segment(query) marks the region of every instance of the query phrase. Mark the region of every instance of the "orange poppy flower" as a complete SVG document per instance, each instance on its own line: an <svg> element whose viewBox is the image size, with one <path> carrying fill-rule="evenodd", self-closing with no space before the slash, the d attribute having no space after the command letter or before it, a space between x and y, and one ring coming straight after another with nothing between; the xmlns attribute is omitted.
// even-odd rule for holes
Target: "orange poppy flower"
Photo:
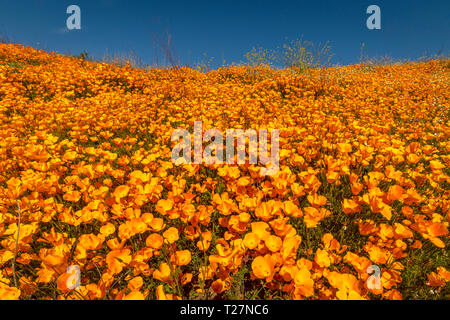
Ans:
<svg viewBox="0 0 450 320"><path fill-rule="evenodd" d="M146 240L146 245L154 249L161 249L163 245L163 237L160 235L156 233L153 233L149 235Z"/></svg>
<svg viewBox="0 0 450 320"><path fill-rule="evenodd" d="M120 249L118 250L114 250L108 253L106 257L106 262L108 266L108 270L109 270L114 274L120 273L123 269L126 266L130 263L132 259L130 255L131 251L128 249Z"/></svg>
<svg viewBox="0 0 450 320"><path fill-rule="evenodd" d="M169 199L160 199L157 203L155 208L157 212L158 212L163 215L164 215L170 210L173 208L173 204L174 204L173 200Z"/></svg>
<svg viewBox="0 0 450 320"><path fill-rule="evenodd" d="M122 300L145 300L145 296L139 291L138 290L134 290L128 294L122 298L124 299Z"/></svg>
<svg viewBox="0 0 450 320"><path fill-rule="evenodd" d="M143 285L143 278L139 276L137 277L135 277L129 281L127 286L130 290L135 291L139 290Z"/></svg>
<svg viewBox="0 0 450 320"><path fill-rule="evenodd" d="M320 207L326 204L327 200L325 196L319 195L316 193L312 194L314 195L308 195L307 198L310 203L313 207Z"/></svg>
<svg viewBox="0 0 450 320"><path fill-rule="evenodd" d="M259 236L255 233L254 232L250 232L245 235L243 243L245 246L246 247L251 250L256 248L258 245L260 241L260 240Z"/></svg>
<svg viewBox="0 0 450 320"><path fill-rule="evenodd" d="M311 274L309 270L305 268L301 268L295 275L294 278L294 282L297 293L298 294L305 297L309 297L314 295L314 282L312 278L311 280Z"/></svg>
<svg viewBox="0 0 450 320"><path fill-rule="evenodd" d="M203 251L207 251L209 249L212 238L212 233L209 231L205 231L207 232L202 232L201 235L200 239L196 244L199 250Z"/></svg>
<svg viewBox="0 0 450 320"><path fill-rule="evenodd" d="M63 197L64 200L72 202L78 202L80 200L81 196L81 195L79 191L70 191L66 193L65 193Z"/></svg>
<svg viewBox="0 0 450 320"><path fill-rule="evenodd" d="M168 243L171 244L175 242L179 239L179 234L178 229L174 228L175 227L170 227L170 228L165 231L164 230L163 236L165 240L167 240Z"/></svg>
<svg viewBox="0 0 450 320"><path fill-rule="evenodd" d="M401 186L396 185L389 187L387 198L391 201L400 200L401 200L404 192L404 190Z"/></svg>
<svg viewBox="0 0 450 320"><path fill-rule="evenodd" d="M123 198L127 196L129 192L130 188L126 185L121 185L116 188L112 195L115 197L116 201L119 202L121 198Z"/></svg>
<svg viewBox="0 0 450 320"><path fill-rule="evenodd" d="M314 260L320 267L328 267L331 265L331 261L329 255L327 251L319 248L318 250L317 248L316 254Z"/></svg>
<svg viewBox="0 0 450 320"><path fill-rule="evenodd" d="M279 251L282 246L282 240L280 237L272 235L271 235L265 239L265 244L270 251L275 252Z"/></svg>
<svg viewBox="0 0 450 320"><path fill-rule="evenodd" d="M180 251L176 251L175 256L175 263L179 266L183 266L189 264L191 261L191 252L188 250L184 250Z"/></svg>
<svg viewBox="0 0 450 320"><path fill-rule="evenodd" d="M166 283L170 281L171 277L171 270L168 264L166 263L162 263L159 268L159 270L155 270L153 273L153 278L154 278L161 281L166 282Z"/></svg>
<svg viewBox="0 0 450 320"><path fill-rule="evenodd" d="M270 255L265 255L267 256L258 256L253 260L252 265L252 271L255 276L260 279L266 279L266 281L270 281L271 277L273 276L274 268L274 263Z"/></svg>
<svg viewBox="0 0 450 320"><path fill-rule="evenodd" d="M106 237L114 233L116 229L114 225L111 223L107 223L107 224L102 226L100 229L100 233L104 236Z"/></svg>
<svg viewBox="0 0 450 320"><path fill-rule="evenodd" d="M18 300L21 294L21 290L18 289L14 287L10 287L5 285L0 285L0 300Z"/></svg>

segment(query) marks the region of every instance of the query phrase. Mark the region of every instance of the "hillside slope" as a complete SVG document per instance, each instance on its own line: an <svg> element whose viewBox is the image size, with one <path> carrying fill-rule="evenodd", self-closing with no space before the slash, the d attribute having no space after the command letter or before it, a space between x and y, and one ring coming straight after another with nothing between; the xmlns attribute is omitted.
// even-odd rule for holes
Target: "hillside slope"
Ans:
<svg viewBox="0 0 450 320"><path fill-rule="evenodd" d="M204 74L188 68L143 70L91 62L13 45L0 45L0 299L124 299L212 299L276 299L448 299L450 257L448 253L449 197L449 61L435 61L388 66L357 65L312 71L299 75L290 71L264 68L229 67ZM280 133L280 171L274 176L261 176L257 165L174 165L171 160L171 136L176 127L192 130L195 120L202 121L204 129L278 129ZM75 264L81 271L81 287L72 291L67 267ZM377 289L366 269L372 265L380 267L381 287ZM20 227L18 247L16 241L20 211Z"/></svg>

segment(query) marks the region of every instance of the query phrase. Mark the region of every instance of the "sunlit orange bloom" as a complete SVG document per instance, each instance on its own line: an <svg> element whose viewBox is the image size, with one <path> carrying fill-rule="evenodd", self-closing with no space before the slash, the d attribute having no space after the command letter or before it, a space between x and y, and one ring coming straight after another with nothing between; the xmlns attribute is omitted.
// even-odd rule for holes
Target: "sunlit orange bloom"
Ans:
<svg viewBox="0 0 450 320"><path fill-rule="evenodd" d="M349 289L342 289L337 291L336 296L339 300L365 300L365 298L361 296L359 292L355 290Z"/></svg>
<svg viewBox="0 0 450 320"><path fill-rule="evenodd" d="M412 249L418 249L422 248L422 244L421 241L417 240L409 247Z"/></svg>
<svg viewBox="0 0 450 320"><path fill-rule="evenodd" d="M344 153L348 153L352 151L352 146L350 144L346 143L339 143L338 142L337 147L339 151L339 152Z"/></svg>
<svg viewBox="0 0 450 320"><path fill-rule="evenodd" d="M396 185L389 187L388 194L388 199L391 201L397 200L401 200L404 190L403 188L397 185Z"/></svg>
<svg viewBox="0 0 450 320"><path fill-rule="evenodd" d="M172 243L176 242L179 238L179 234L178 229L174 228L175 227L170 227L170 228L166 230L163 234L164 239L168 241L168 243L172 244Z"/></svg>
<svg viewBox="0 0 450 320"><path fill-rule="evenodd" d="M340 246L339 242L335 239L331 233L327 233L322 236L322 241L324 245L326 250L339 250Z"/></svg>
<svg viewBox="0 0 450 320"><path fill-rule="evenodd" d="M164 227L165 226L164 221L162 218L155 218L151 220L150 225L149 225L152 230L153 231L157 232L161 231Z"/></svg>
<svg viewBox="0 0 450 320"><path fill-rule="evenodd" d="M387 261L389 257L389 253L388 251L377 246L375 245L369 244L365 246L365 250L369 253L370 259L372 261L377 264L385 264Z"/></svg>
<svg viewBox="0 0 450 320"><path fill-rule="evenodd" d="M440 239L436 237L429 238L429 240L435 245L440 248L445 248L445 243Z"/></svg>
<svg viewBox="0 0 450 320"><path fill-rule="evenodd" d="M62 265L65 261L65 255L63 251L55 249L51 250L43 249L41 249L40 254L40 256L43 262L49 267L54 267Z"/></svg>
<svg viewBox="0 0 450 320"><path fill-rule="evenodd" d="M255 276L260 279L264 279L268 280L269 279L273 276L274 268L274 263L269 254L265 256L258 256L253 260L252 265L252 271Z"/></svg>
<svg viewBox="0 0 450 320"><path fill-rule="evenodd" d="M183 274L183 275L181 279L181 283L184 285L190 283L192 281L193 275L192 273L187 273Z"/></svg>
<svg viewBox="0 0 450 320"><path fill-rule="evenodd" d="M415 164L420 160L420 157L415 154L409 154L407 157L408 163Z"/></svg>
<svg viewBox="0 0 450 320"><path fill-rule="evenodd" d="M316 193L312 194L314 195L308 195L307 198L310 203L313 207L320 207L326 204L327 200L325 196L319 195Z"/></svg>
<svg viewBox="0 0 450 320"><path fill-rule="evenodd" d="M79 243L84 249L89 250L94 250L100 248L103 242L103 239L102 239L97 236L93 234L84 234L79 237Z"/></svg>
<svg viewBox="0 0 450 320"><path fill-rule="evenodd" d="M289 200L290 201L285 201L283 204L283 208L284 212L288 215L290 215L295 218L300 217L302 216L302 212L300 208L291 201Z"/></svg>
<svg viewBox="0 0 450 320"><path fill-rule="evenodd" d="M407 205L417 204L421 202L422 201L422 197L415 189L411 188L407 190L406 193L403 198L403 202Z"/></svg>
<svg viewBox="0 0 450 320"><path fill-rule="evenodd" d="M360 205L354 200L352 199L344 199L342 205L342 210L347 214L359 212L361 209Z"/></svg>
<svg viewBox="0 0 450 320"><path fill-rule="evenodd" d="M239 221L243 223L245 223L249 222L251 218L250 214L249 214L245 212L241 212L238 217L239 217Z"/></svg>
<svg viewBox="0 0 450 320"><path fill-rule="evenodd" d="M114 250L109 252L106 257L106 262L108 266L108 269L114 274L120 273L123 269L124 267L130 263L132 259L130 255L131 251L128 249L121 249L117 250Z"/></svg>
<svg viewBox="0 0 450 320"><path fill-rule="evenodd" d="M148 230L147 225L141 218L133 218L126 223L128 223L130 228L133 235L141 233L143 233Z"/></svg>
<svg viewBox="0 0 450 320"><path fill-rule="evenodd" d="M341 300L359 300L364 299L360 294L359 290L358 281L356 277L350 274L346 274L340 273L334 271L327 273L326 277L331 285L338 290L336 294L336 297Z"/></svg>
<svg viewBox="0 0 450 320"><path fill-rule="evenodd" d="M161 249L163 245L163 237L160 235L156 233L153 233L147 237L146 241L146 245L149 247L156 249Z"/></svg>
<svg viewBox="0 0 450 320"><path fill-rule="evenodd" d="M320 267L328 267L331 265L331 261L327 252L328 251L323 250L319 248L318 250L317 248L316 254L314 260Z"/></svg>
<svg viewBox="0 0 450 320"><path fill-rule="evenodd" d="M117 238L112 238L106 242L108 247L112 250L116 250L121 249L124 247L125 241L126 240L122 240L120 243Z"/></svg>
<svg viewBox="0 0 450 320"><path fill-rule="evenodd" d="M297 183L293 183L291 186L291 189L294 195L294 196L299 197L303 196L305 193L305 187Z"/></svg>
<svg viewBox="0 0 450 320"><path fill-rule="evenodd" d="M314 282L312 278L311 280L311 274L309 270L305 268L301 268L296 274L294 278L294 282L297 292L301 295L305 297L309 297L313 295L314 295Z"/></svg>
<svg viewBox="0 0 450 320"><path fill-rule="evenodd" d="M12 251L6 250L0 250L0 266L4 265L6 262L14 258L14 253Z"/></svg>
<svg viewBox="0 0 450 320"><path fill-rule="evenodd" d="M126 197L128 195L129 191L129 187L126 185L123 185L119 186L114 190L113 195L116 199L120 200L122 198Z"/></svg>
<svg viewBox="0 0 450 320"><path fill-rule="evenodd" d="M163 215L164 215L170 210L173 208L173 204L174 204L173 200L169 199L161 199L157 202L155 210Z"/></svg>
<svg viewBox="0 0 450 320"><path fill-rule="evenodd" d="M251 250L256 248L258 245L260 241L260 240L259 236L255 233L254 232L250 232L245 235L243 243L247 248Z"/></svg>
<svg viewBox="0 0 450 320"><path fill-rule="evenodd" d="M280 204L274 203L276 202L272 200L270 201L261 203L261 205L256 208L255 211L255 215L259 218L264 221L268 221L272 219L274 215L275 215L280 212Z"/></svg>
<svg viewBox="0 0 450 320"><path fill-rule="evenodd" d="M392 211L391 207L384 203L383 200L373 193L368 193L370 194L364 194L363 197L364 202L368 205L369 205L373 213L381 213L386 219L390 220L392 216Z"/></svg>
<svg viewBox="0 0 450 320"><path fill-rule="evenodd" d="M231 285L231 282L227 280L218 279L211 283L211 286L212 290L218 294L222 293L227 290L230 289Z"/></svg>
<svg viewBox="0 0 450 320"><path fill-rule="evenodd" d="M172 294L166 294L164 291L164 287L163 285L159 285L156 289L156 299L159 300L180 300L181 298Z"/></svg>
<svg viewBox="0 0 450 320"><path fill-rule="evenodd" d="M428 234L432 237L437 237L445 235L448 235L448 229L444 224L436 222L432 222L427 226L427 230Z"/></svg>
<svg viewBox="0 0 450 320"><path fill-rule="evenodd" d="M265 243L267 247L270 251L275 252L279 251L282 246L282 240L281 238L277 236L271 235L265 239Z"/></svg>
<svg viewBox="0 0 450 320"><path fill-rule="evenodd" d="M128 294L122 298L124 299L122 300L145 300L145 296L139 291L138 290L134 290Z"/></svg>
<svg viewBox="0 0 450 320"><path fill-rule="evenodd" d="M141 288L144 282L142 277L139 276L132 279L128 282L128 288L133 291L138 290Z"/></svg>
<svg viewBox="0 0 450 320"><path fill-rule="evenodd" d="M227 192L226 192L221 195L217 194L214 194L213 199L214 203L217 205L217 209L224 215L228 215L232 213L234 211L236 211L236 207L237 207L233 200L229 198L229 196Z"/></svg>
<svg viewBox="0 0 450 320"><path fill-rule="evenodd" d="M358 195L360 193L364 186L362 186L364 185L358 182L354 182L352 183L351 184L351 190L353 194L354 195Z"/></svg>
<svg viewBox="0 0 450 320"><path fill-rule="evenodd" d="M153 278L165 282L169 282L171 278L171 270L168 264L166 263L161 263L159 269L155 270L153 273Z"/></svg>
<svg viewBox="0 0 450 320"><path fill-rule="evenodd" d="M382 297L389 300L402 300L402 294L397 290L394 289L390 290L383 292Z"/></svg>
<svg viewBox="0 0 450 320"><path fill-rule="evenodd" d="M18 289L14 287L10 287L6 285L0 285L0 300L18 300L21 294L21 291Z"/></svg>
<svg viewBox="0 0 450 320"><path fill-rule="evenodd" d="M270 235L270 232L267 230L270 230L270 226L265 222L255 222L251 223L252 232L256 234L260 239L264 239Z"/></svg>
<svg viewBox="0 0 450 320"><path fill-rule="evenodd" d="M436 160L432 160L431 162L430 160L430 166L432 170L439 170L445 168L445 167L441 162Z"/></svg>
<svg viewBox="0 0 450 320"><path fill-rule="evenodd" d="M438 267L437 269L437 273L433 272L427 275L427 280L426 285L430 286L441 287L445 286L448 281L449 283L450 279L450 272L445 269L447 268L442 267Z"/></svg>
<svg viewBox="0 0 450 320"><path fill-rule="evenodd" d="M412 215L413 211L413 209L411 207L407 206L403 206L401 210L402 214L406 217L410 217Z"/></svg>
<svg viewBox="0 0 450 320"><path fill-rule="evenodd" d="M200 238L196 245L201 251L205 251L209 249L212 238L212 234L210 231L206 231L201 233L201 237Z"/></svg>
<svg viewBox="0 0 450 320"><path fill-rule="evenodd" d="M54 270L52 270L45 268L43 268L37 271L38 278L37 276L36 281L36 282L43 283L48 283L53 280L54 277L56 273Z"/></svg>
<svg viewBox="0 0 450 320"><path fill-rule="evenodd" d="M286 259L291 258L295 258L299 246L301 242L301 238L299 235L295 235L295 236L284 238L281 250L282 258L286 260Z"/></svg>
<svg viewBox="0 0 450 320"><path fill-rule="evenodd" d="M311 207L307 207L305 208L304 209L304 216L303 218L307 228L313 228L317 226L321 220L330 215L331 213L329 210L322 208L319 211L317 208Z"/></svg>
<svg viewBox="0 0 450 320"><path fill-rule="evenodd" d="M191 259L191 252L188 250L183 250L181 251L176 251L176 260L175 260L177 265L180 266L186 265L190 263Z"/></svg>
<svg viewBox="0 0 450 320"><path fill-rule="evenodd" d="M70 191L66 193L65 193L63 197L64 200L72 202L78 202L80 200L81 196L81 195L79 191Z"/></svg>
<svg viewBox="0 0 450 320"><path fill-rule="evenodd" d="M63 292L69 292L74 289L76 289L76 282L78 281L76 273L76 269L70 267L67 271L60 275L57 279L57 288Z"/></svg>
<svg viewBox="0 0 450 320"><path fill-rule="evenodd" d="M403 225L399 223L395 223L395 228L394 230L396 235L401 238L413 238L413 234L411 230Z"/></svg>
<svg viewBox="0 0 450 320"><path fill-rule="evenodd" d="M444 267L437 267L438 275L443 278L446 282L450 281L450 271L449 271Z"/></svg>
<svg viewBox="0 0 450 320"><path fill-rule="evenodd" d="M63 292L69 292L71 289L70 290L67 284L68 284L69 277L72 275L65 273L64 273L60 275L57 280L57 288Z"/></svg>
<svg viewBox="0 0 450 320"><path fill-rule="evenodd" d="M328 184L329 183L334 183L339 177L339 173L334 171L329 171L326 176Z"/></svg>
<svg viewBox="0 0 450 320"><path fill-rule="evenodd" d="M111 223L107 223L107 224L102 226L100 229L100 233L106 237L114 233L116 229L114 225Z"/></svg>
<svg viewBox="0 0 450 320"><path fill-rule="evenodd" d="M238 179L237 184L240 186L247 186L250 182L250 177L246 176L247 177L242 177Z"/></svg>

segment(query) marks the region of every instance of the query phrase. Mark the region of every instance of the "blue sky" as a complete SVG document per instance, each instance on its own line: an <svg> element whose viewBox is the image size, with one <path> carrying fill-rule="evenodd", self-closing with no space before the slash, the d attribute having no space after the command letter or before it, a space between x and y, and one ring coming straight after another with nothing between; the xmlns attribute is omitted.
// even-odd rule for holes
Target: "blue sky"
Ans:
<svg viewBox="0 0 450 320"><path fill-rule="evenodd" d="M208 57L214 57L213 66L219 66L225 58L226 63L243 61L244 54L257 45L273 49L281 45L287 39L303 38L317 43L329 40L334 54L333 62L343 64L359 62L361 43L365 43L364 53L372 57L387 55L397 58L418 58L424 54L449 53L450 17L450 0L417 1L413 0L363 0L357 1L343 0L287 1L283 0L225 1L175 1L167 0L151 1L93 0L89 1L75 0L68 1L58 0L0 0L0 32L19 43L50 51L77 54L85 50L93 57L102 58L106 52L119 54L133 51L146 63L154 63L156 59L152 34L162 38L166 30L171 36L172 47L183 64L198 62L206 52ZM66 30L67 6L75 4L81 8L81 30ZM381 30L368 30L365 22L369 16L366 12L367 7L374 4L381 8Z"/></svg>

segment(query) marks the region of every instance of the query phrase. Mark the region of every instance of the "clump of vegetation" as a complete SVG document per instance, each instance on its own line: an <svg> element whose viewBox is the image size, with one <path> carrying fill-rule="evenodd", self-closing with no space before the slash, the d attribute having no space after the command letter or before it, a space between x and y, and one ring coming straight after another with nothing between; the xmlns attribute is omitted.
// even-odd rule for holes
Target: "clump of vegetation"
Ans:
<svg viewBox="0 0 450 320"><path fill-rule="evenodd" d="M110 53L106 51L101 61L106 63L113 64L120 66L124 66L128 65L134 68L143 68L147 66L142 62L142 61L140 57L132 50L131 50L127 53Z"/></svg>
<svg viewBox="0 0 450 320"><path fill-rule="evenodd" d="M277 66L283 68L287 68L292 71L302 73L312 68L317 68L330 66L333 55L331 51L331 47L328 42L316 44L310 41L306 41L301 38L288 41L278 48L274 50L266 49L260 46L253 47L251 50L244 55L246 59L245 64L251 67L264 65L273 66Z"/></svg>
<svg viewBox="0 0 450 320"><path fill-rule="evenodd" d="M13 43L12 39L5 34L6 33L0 32L0 43L4 44L8 44Z"/></svg>
<svg viewBox="0 0 450 320"><path fill-rule="evenodd" d="M283 44L279 59L283 67L291 68L299 72L303 72L311 68L328 67L331 63L331 59L333 55L331 52L331 48L328 42L316 44L310 41L305 41L301 39L296 39Z"/></svg>
<svg viewBox="0 0 450 320"><path fill-rule="evenodd" d="M204 53L202 58L198 62L193 65L193 69L195 69L199 71L204 73L209 72L212 68L211 66L214 59L213 57L209 58L206 53Z"/></svg>
<svg viewBox="0 0 450 320"><path fill-rule="evenodd" d="M258 47L253 47L250 51L245 54L246 62L247 65L253 67L265 65L269 66L274 64L273 63L275 62L275 58L276 58L275 54L272 50L266 49L260 46L256 46Z"/></svg>

